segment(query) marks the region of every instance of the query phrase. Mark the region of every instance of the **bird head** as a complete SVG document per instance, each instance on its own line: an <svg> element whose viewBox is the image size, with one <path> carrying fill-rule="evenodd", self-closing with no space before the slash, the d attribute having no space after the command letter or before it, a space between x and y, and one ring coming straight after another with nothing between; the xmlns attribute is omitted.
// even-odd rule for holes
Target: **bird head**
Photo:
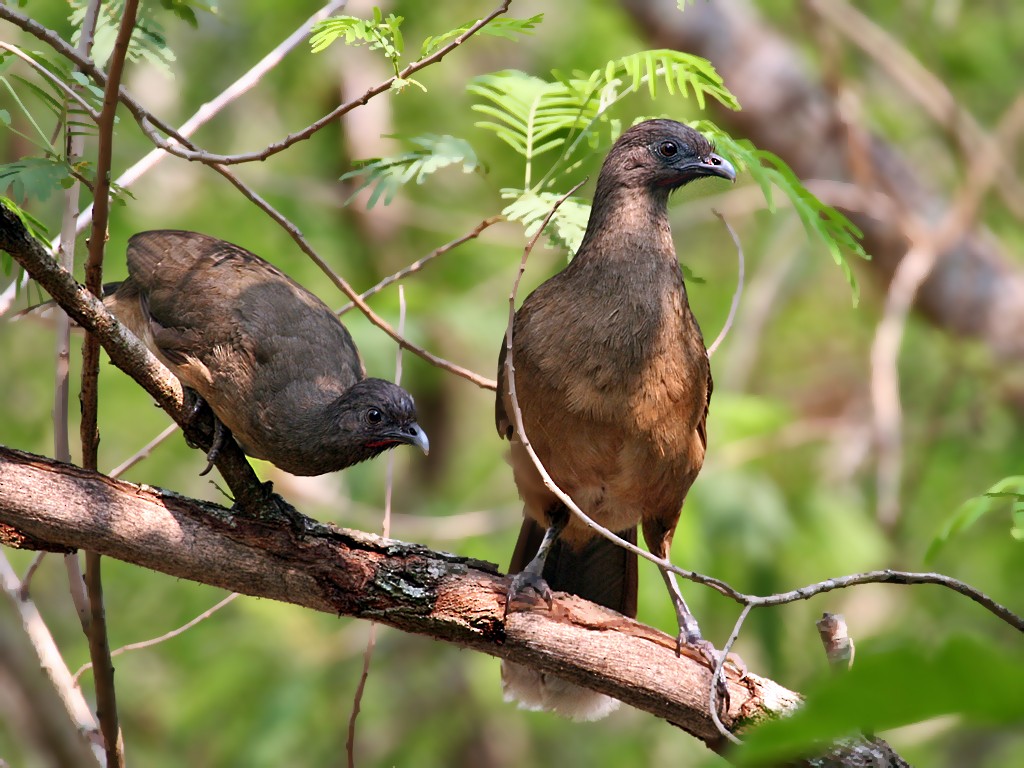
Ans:
<svg viewBox="0 0 1024 768"><path fill-rule="evenodd" d="M598 186L602 187L602 180L618 186L666 193L699 178L716 176L735 182L736 172L731 163L715 153L711 144L705 136L691 127L672 120L658 119L641 122L624 132L612 147L602 168Z"/></svg>
<svg viewBox="0 0 1024 768"><path fill-rule="evenodd" d="M354 457L353 463L371 458L400 444L409 444L420 448L426 455L429 451L429 441L423 429L418 425L415 405L411 395L398 385L382 379L368 378L358 382L345 393L339 402L340 409L337 415L337 422L331 426L349 445Z"/></svg>

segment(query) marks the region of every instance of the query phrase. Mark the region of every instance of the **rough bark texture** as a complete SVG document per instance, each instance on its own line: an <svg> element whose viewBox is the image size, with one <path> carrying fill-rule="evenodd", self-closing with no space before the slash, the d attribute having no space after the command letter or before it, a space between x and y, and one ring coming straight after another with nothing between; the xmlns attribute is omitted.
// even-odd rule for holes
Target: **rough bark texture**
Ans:
<svg viewBox="0 0 1024 768"><path fill-rule="evenodd" d="M748 0L719 0L691 3L679 14L676 0L620 0L624 8L654 45L689 52L710 59L742 106L741 112L721 111L713 116L725 129L779 155L801 178L835 180L860 185L864 195L859 208L843 210L864 232L864 246L873 259L867 265L886 283L907 251L908 241L900 211L909 210L934 227L948 212L948 202L927 189L927 183L893 146L871 133L852 137L830 93L810 74L799 51L770 27ZM917 296L916 306L932 323L952 333L980 339L1002 359L1024 360L1024 276L1005 258L991 236L977 229L944 251ZM895 201L881 208L867 204L871 185Z"/></svg>
<svg viewBox="0 0 1024 768"><path fill-rule="evenodd" d="M360 617L548 670L613 696L671 722L716 749L723 746L707 710L710 673L700 661L675 655L675 638L569 595L560 597L551 612L541 602L503 617L506 581L491 564L307 520L303 529L232 514L224 508L150 487L134 485L42 457L0 448L0 522L50 544L82 548L170 575L335 614ZM730 677L731 706L728 721L735 725L772 716L797 705L799 696L770 681L750 674L743 682Z"/></svg>

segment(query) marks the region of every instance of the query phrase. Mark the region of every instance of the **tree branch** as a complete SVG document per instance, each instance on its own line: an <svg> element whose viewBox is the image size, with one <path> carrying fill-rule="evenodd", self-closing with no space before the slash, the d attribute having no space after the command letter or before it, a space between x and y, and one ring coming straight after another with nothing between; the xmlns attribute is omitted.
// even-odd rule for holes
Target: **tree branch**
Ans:
<svg viewBox="0 0 1024 768"><path fill-rule="evenodd" d="M377 621L396 628L538 668L619 699L671 723L718 751L729 745L715 728L707 696L712 676L702 661L676 655L676 638L574 596L557 593L552 611L538 600L534 609L503 615L507 581L492 564L365 533L310 521L303 532L258 518L234 516L225 508L151 487L131 484L53 460L0 446L0 523L53 546L79 547L172 576L329 613ZM799 695L764 677L727 670L731 705L724 724L734 733L789 712L801 704ZM884 741L872 738L835 744L826 754L791 764L799 766L905 765ZM889 756L893 762L864 762L878 755Z"/></svg>
<svg viewBox="0 0 1024 768"><path fill-rule="evenodd" d="M675 654L675 638L578 598L560 595L553 611L538 603L538 609L514 612L503 621L506 581L491 564L311 521L301 534L289 526L231 514L222 507L153 488L118 481L84 469L10 449L0 448L0 522L53 544L83 548L169 575L334 614L375 620L411 633L420 634L550 671L613 696L675 724L715 748L721 739L710 718L706 693L711 674L703 663ZM798 695L753 674L743 681L729 679L732 707L726 722L734 727L776 716L799 702Z"/></svg>

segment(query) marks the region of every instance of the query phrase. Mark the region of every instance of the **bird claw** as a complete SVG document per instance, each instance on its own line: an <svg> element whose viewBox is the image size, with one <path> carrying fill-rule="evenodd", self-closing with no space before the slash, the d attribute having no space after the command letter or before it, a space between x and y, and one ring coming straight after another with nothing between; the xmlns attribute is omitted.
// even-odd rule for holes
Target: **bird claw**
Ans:
<svg viewBox="0 0 1024 768"><path fill-rule="evenodd" d="M505 614L508 614L511 604L525 592L530 589L545 602L550 610L553 606L553 596L549 586L542 576L527 569L513 576L507 592L505 603Z"/></svg>
<svg viewBox="0 0 1024 768"><path fill-rule="evenodd" d="M200 472L200 476L205 476L211 471L225 443L225 439L226 429L220 419L214 415L214 433L210 449L207 453L207 464L204 470Z"/></svg>
<svg viewBox="0 0 1024 768"><path fill-rule="evenodd" d="M745 676L746 666L736 654L729 653L722 662L722 652L718 651L712 643L702 638L699 634L692 635L683 630L677 637L677 656L682 655L684 647L693 650L697 658L704 663L713 674L721 661L723 669L716 681L716 697L719 704L719 712L720 716L728 713L730 705L730 697L724 667L725 663L732 662ZM686 654L692 657L694 654Z"/></svg>

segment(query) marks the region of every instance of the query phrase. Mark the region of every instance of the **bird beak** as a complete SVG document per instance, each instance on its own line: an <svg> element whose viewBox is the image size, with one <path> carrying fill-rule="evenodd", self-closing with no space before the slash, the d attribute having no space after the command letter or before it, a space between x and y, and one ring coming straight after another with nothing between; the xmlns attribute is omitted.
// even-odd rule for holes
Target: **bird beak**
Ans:
<svg viewBox="0 0 1024 768"><path fill-rule="evenodd" d="M392 435L395 439L401 442L418 447L422 450L425 455L429 455L429 440L425 432L417 423L413 422L395 431Z"/></svg>
<svg viewBox="0 0 1024 768"><path fill-rule="evenodd" d="M736 176L736 171L733 165L726 159L712 152L704 159L687 167L687 171L697 176L717 176L735 182Z"/></svg>

